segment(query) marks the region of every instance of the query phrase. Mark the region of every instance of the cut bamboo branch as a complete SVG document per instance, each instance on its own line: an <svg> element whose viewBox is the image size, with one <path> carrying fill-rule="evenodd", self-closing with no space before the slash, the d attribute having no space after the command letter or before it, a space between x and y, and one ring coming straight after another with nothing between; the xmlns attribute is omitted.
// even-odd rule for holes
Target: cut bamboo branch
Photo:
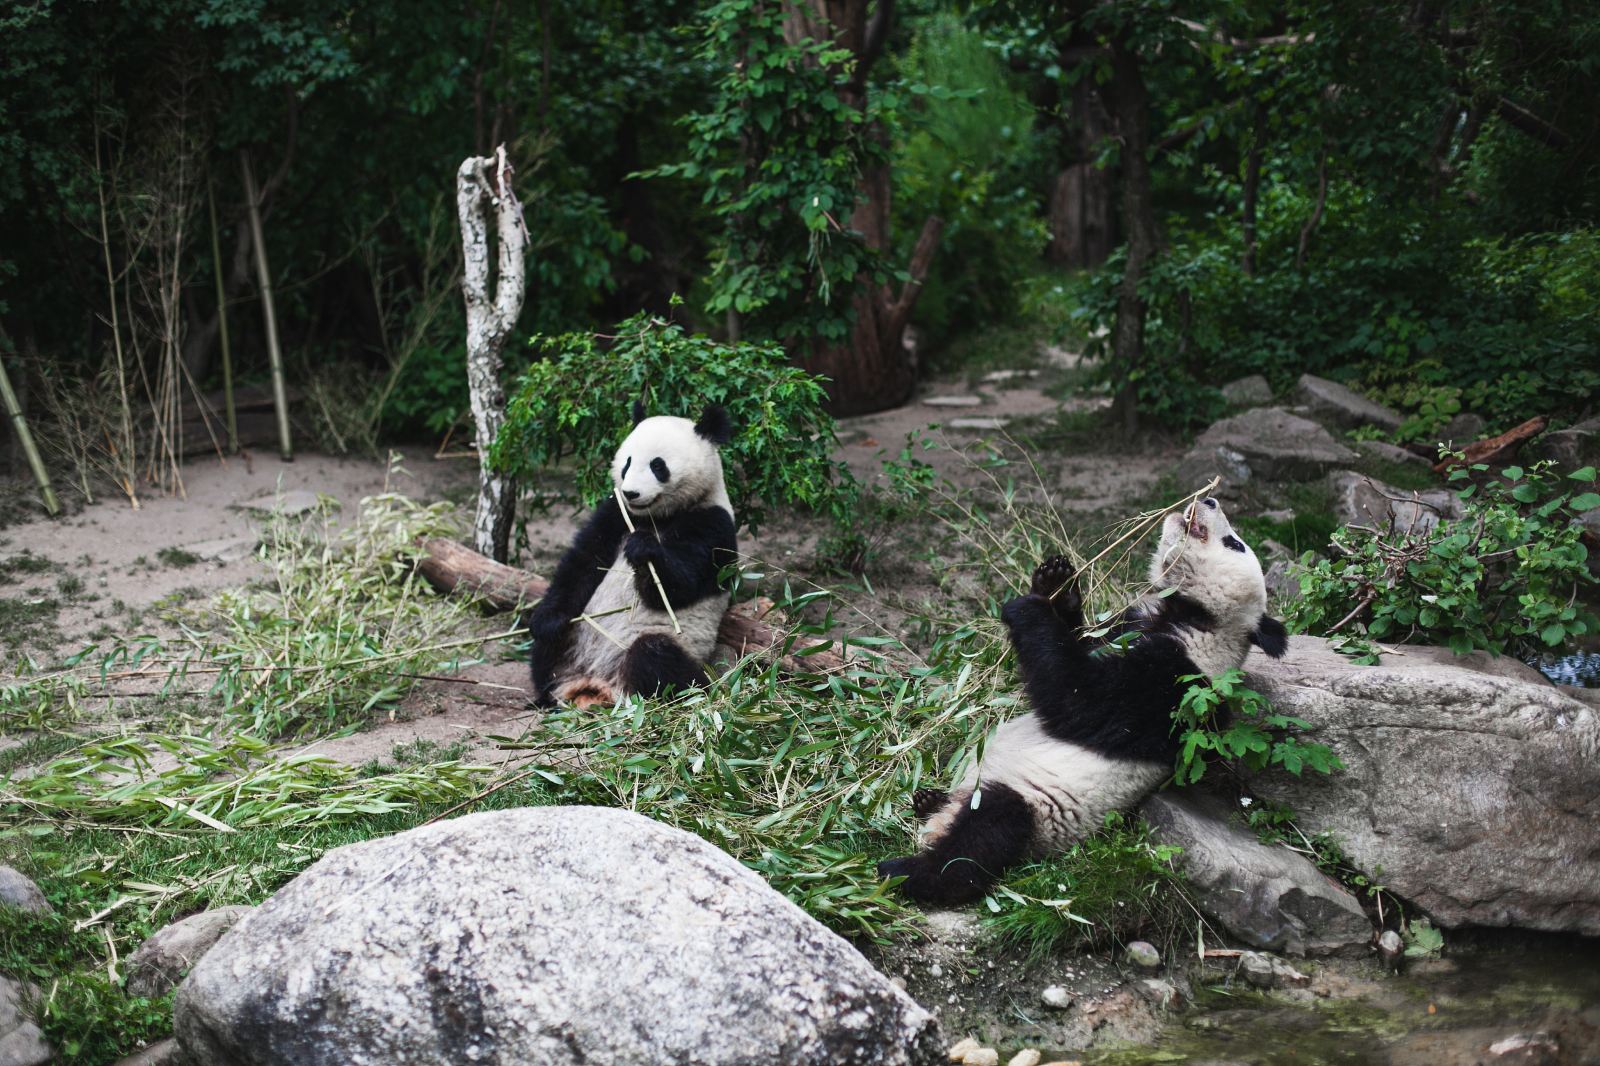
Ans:
<svg viewBox="0 0 1600 1066"><path fill-rule="evenodd" d="M418 561L418 571L434 588L446 593L459 592L479 597L485 606L496 611L519 610L531 606L547 593L548 582L537 576L494 561L468 547L444 538L431 538L422 542L423 557ZM845 658L831 646L834 642L794 636L791 645L781 615L766 601L755 601L732 605L721 619L717 642L741 655L789 648L780 663L781 668L792 673L827 673L845 668Z"/></svg>
<svg viewBox="0 0 1600 1066"><path fill-rule="evenodd" d="M653 562L647 560L646 565L664 607L673 625L675 633L682 634L681 626L666 594L658 572ZM635 526L620 487L614 485L614 493L620 511L630 534L636 532Z"/></svg>
<svg viewBox="0 0 1600 1066"><path fill-rule="evenodd" d="M0 360L0 396L3 400L6 412L10 418L35 480L39 487L43 503L49 515L54 516L60 512L60 505L50 481L48 473L23 413L3 362Z"/></svg>
<svg viewBox="0 0 1600 1066"><path fill-rule="evenodd" d="M230 340L226 310L226 295L222 269L218 226L212 182L208 176L207 190L211 245L223 378L223 386L228 454L238 454L240 447L232 372Z"/></svg>
<svg viewBox="0 0 1600 1066"><path fill-rule="evenodd" d="M278 335L271 280L265 248L259 198L247 152L241 149L240 158L263 310L265 329L279 435L280 455L284 462L293 462L293 456L284 373Z"/></svg>

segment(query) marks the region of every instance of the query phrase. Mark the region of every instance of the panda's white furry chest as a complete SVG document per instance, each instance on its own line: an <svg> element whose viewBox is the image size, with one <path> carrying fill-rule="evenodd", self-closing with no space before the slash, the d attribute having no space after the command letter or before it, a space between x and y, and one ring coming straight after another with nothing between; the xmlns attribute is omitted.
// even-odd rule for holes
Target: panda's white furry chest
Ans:
<svg viewBox="0 0 1600 1066"><path fill-rule="evenodd" d="M653 634L671 635L689 655L700 661L708 660L715 648L717 632L729 598L724 592L682 607L674 607L681 633L675 630L671 616L665 610L655 610L643 603L637 593L634 568L619 551L583 610L594 622L576 621L570 670L573 674L606 677L616 676L627 649L640 637Z"/></svg>

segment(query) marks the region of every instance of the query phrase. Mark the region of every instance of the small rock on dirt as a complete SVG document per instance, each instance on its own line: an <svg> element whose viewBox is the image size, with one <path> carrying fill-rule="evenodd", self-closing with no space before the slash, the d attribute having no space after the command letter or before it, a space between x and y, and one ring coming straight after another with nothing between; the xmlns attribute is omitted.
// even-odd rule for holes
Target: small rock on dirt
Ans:
<svg viewBox="0 0 1600 1066"><path fill-rule="evenodd" d="M980 1047L967 1052L962 1060L963 1066L999 1066L999 1054L996 1049L985 1047Z"/></svg>
<svg viewBox="0 0 1600 1066"><path fill-rule="evenodd" d="M1145 1001L1158 1008L1169 1010L1182 1007L1183 997L1179 989L1171 982L1157 978L1145 978L1135 982L1134 989Z"/></svg>
<svg viewBox="0 0 1600 1066"><path fill-rule="evenodd" d="M1064 1011L1070 1009L1073 1003L1071 995L1064 987L1053 985L1044 989L1041 994L1041 1001L1045 1006L1054 1010Z"/></svg>
<svg viewBox="0 0 1600 1066"><path fill-rule="evenodd" d="M241 561L253 555L259 543L259 538L252 536L240 537L222 538L185 546L185 550L204 561L224 564Z"/></svg>
<svg viewBox="0 0 1600 1066"><path fill-rule="evenodd" d="M1018 1052L1008 1061L1007 1066L1038 1066L1042 1058L1042 1054L1036 1049L1028 1048Z"/></svg>
<svg viewBox="0 0 1600 1066"><path fill-rule="evenodd" d="M927 397L921 401L924 406L943 408L976 407L981 405L983 401L980 397L968 395L946 395Z"/></svg>
<svg viewBox="0 0 1600 1066"><path fill-rule="evenodd" d="M1557 1061L1560 1051L1559 1043L1552 1034L1544 1032L1517 1033L1489 1045L1489 1056L1501 1062L1527 1064L1543 1064Z"/></svg>
<svg viewBox="0 0 1600 1066"><path fill-rule="evenodd" d="M1162 963L1161 953L1152 945L1144 941L1135 941L1128 944L1125 953L1125 958L1128 963L1138 968L1151 971L1159 969Z"/></svg>
<svg viewBox="0 0 1600 1066"><path fill-rule="evenodd" d="M1381 961L1385 968L1398 973L1403 956L1404 944L1398 933L1393 930L1384 930L1377 941L1377 950Z"/></svg>
<svg viewBox="0 0 1600 1066"><path fill-rule="evenodd" d="M191 915L156 932L143 942L128 960L127 990L135 996L154 997L162 995L180 982L184 976L238 920L255 909L248 906L226 906Z"/></svg>
<svg viewBox="0 0 1600 1066"><path fill-rule="evenodd" d="M1278 989L1308 986L1311 978L1300 972L1283 960L1267 953L1246 951L1240 957L1239 970L1249 984L1262 989Z"/></svg>
<svg viewBox="0 0 1600 1066"><path fill-rule="evenodd" d="M1433 437L1439 441L1456 445L1463 445L1477 440L1486 432L1487 421L1479 414L1464 411L1454 416L1434 433Z"/></svg>
<svg viewBox="0 0 1600 1066"><path fill-rule="evenodd" d="M997 417L969 417L952 419L947 425L953 429L979 431L998 431L1004 429L1008 423L1008 419Z"/></svg>
<svg viewBox="0 0 1600 1066"><path fill-rule="evenodd" d="M180 1066L184 1061L175 1039L169 1038L158 1042L134 1054L117 1061L113 1066Z"/></svg>
<svg viewBox="0 0 1600 1066"><path fill-rule="evenodd" d="M1241 378L1223 385L1220 390L1225 400L1230 404L1236 406L1259 406L1272 403L1273 395L1270 384L1264 376L1257 374Z"/></svg>
<svg viewBox="0 0 1600 1066"><path fill-rule="evenodd" d="M949 1047L947 1054L948 1061L958 1063L963 1061L968 1053L980 1049L982 1045L973 1037L964 1037Z"/></svg>
<svg viewBox="0 0 1600 1066"><path fill-rule="evenodd" d="M1315 415L1343 428L1351 429L1366 425L1374 425L1389 431L1397 430L1403 422L1402 416L1392 409L1373 401L1338 383L1309 374L1303 374L1296 386L1296 400L1310 408Z"/></svg>
<svg viewBox="0 0 1600 1066"><path fill-rule="evenodd" d="M1001 369L988 372L982 376L981 381L987 384L1003 384L1019 380L1025 380L1036 376L1038 371L1030 369Z"/></svg>
<svg viewBox="0 0 1600 1066"><path fill-rule="evenodd" d="M32 1001L38 998L38 989L6 977L0 977L0 1062L7 1066L43 1066L54 1059L54 1050L45 1039L41 1030L25 1013L23 1007L24 1000Z"/></svg>
<svg viewBox="0 0 1600 1066"><path fill-rule="evenodd" d="M41 891L33 881L10 866L0 865L0 907L8 907L31 913L51 913L53 909Z"/></svg>

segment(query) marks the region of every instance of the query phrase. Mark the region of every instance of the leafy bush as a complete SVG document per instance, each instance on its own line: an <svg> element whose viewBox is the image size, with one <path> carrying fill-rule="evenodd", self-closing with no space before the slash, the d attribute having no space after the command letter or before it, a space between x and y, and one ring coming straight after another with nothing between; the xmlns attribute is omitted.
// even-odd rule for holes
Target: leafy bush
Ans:
<svg viewBox="0 0 1600 1066"><path fill-rule="evenodd" d="M1308 727L1306 721L1275 712L1265 696L1244 686L1242 671L1233 668L1213 678L1199 673L1178 679L1189 685L1174 715L1174 729L1179 731L1180 747L1173 778L1179 786L1197 783L1207 771L1208 758L1237 759L1254 772L1276 765L1298 776L1305 767L1326 774L1343 767L1340 761L1328 746L1299 740L1291 731ZM1222 717L1230 718L1226 727L1219 724Z"/></svg>
<svg viewBox="0 0 1600 1066"><path fill-rule="evenodd" d="M1292 608L1290 621L1303 632L1331 634L1348 625L1369 640L1445 644L1461 655L1476 648L1506 654L1524 654L1563 646L1598 629L1600 621L1581 599L1600 584L1590 571L1575 514L1600 505L1600 495L1591 489L1597 472L1589 466L1560 478L1550 464L1540 463L1529 469L1513 466L1481 485L1466 483L1459 493L1465 502L1465 518L1424 529L1346 527L1334 536L1339 557L1308 563L1300 578L1303 596ZM1457 483L1490 473L1480 464L1451 473Z"/></svg>
<svg viewBox="0 0 1600 1066"><path fill-rule="evenodd" d="M825 396L821 380L789 365L783 349L772 343L724 344L641 314L623 323L609 347L601 348L590 334L537 337L532 342L551 357L528 368L508 403L506 422L491 451L494 464L505 473L524 478L564 457L574 457L578 498L591 505L610 493L610 461L632 423L631 404L642 400L649 413L697 417L707 403L723 404L732 418L735 436L722 450L725 473L737 520L755 532L771 504L794 502L847 520L858 490L845 465L831 458L836 441L834 421L824 410Z"/></svg>

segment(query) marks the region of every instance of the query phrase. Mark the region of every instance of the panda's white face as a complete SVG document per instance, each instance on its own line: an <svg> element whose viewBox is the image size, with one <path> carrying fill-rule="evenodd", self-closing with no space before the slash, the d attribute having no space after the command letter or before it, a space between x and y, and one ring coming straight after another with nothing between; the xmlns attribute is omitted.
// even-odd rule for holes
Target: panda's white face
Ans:
<svg viewBox="0 0 1600 1066"><path fill-rule="evenodd" d="M731 510L724 483L723 470L717 445L697 431L696 423L686 418L656 415L639 421L616 453L612 466L612 478L633 515L663 515L715 503Z"/></svg>
<svg viewBox="0 0 1600 1066"><path fill-rule="evenodd" d="M1208 497L1181 511L1170 512L1164 519L1160 544L1151 563L1150 582L1158 588L1173 587L1207 609L1223 626L1253 628L1266 610L1266 590L1261 564L1251 549L1234 532L1217 500Z"/></svg>

